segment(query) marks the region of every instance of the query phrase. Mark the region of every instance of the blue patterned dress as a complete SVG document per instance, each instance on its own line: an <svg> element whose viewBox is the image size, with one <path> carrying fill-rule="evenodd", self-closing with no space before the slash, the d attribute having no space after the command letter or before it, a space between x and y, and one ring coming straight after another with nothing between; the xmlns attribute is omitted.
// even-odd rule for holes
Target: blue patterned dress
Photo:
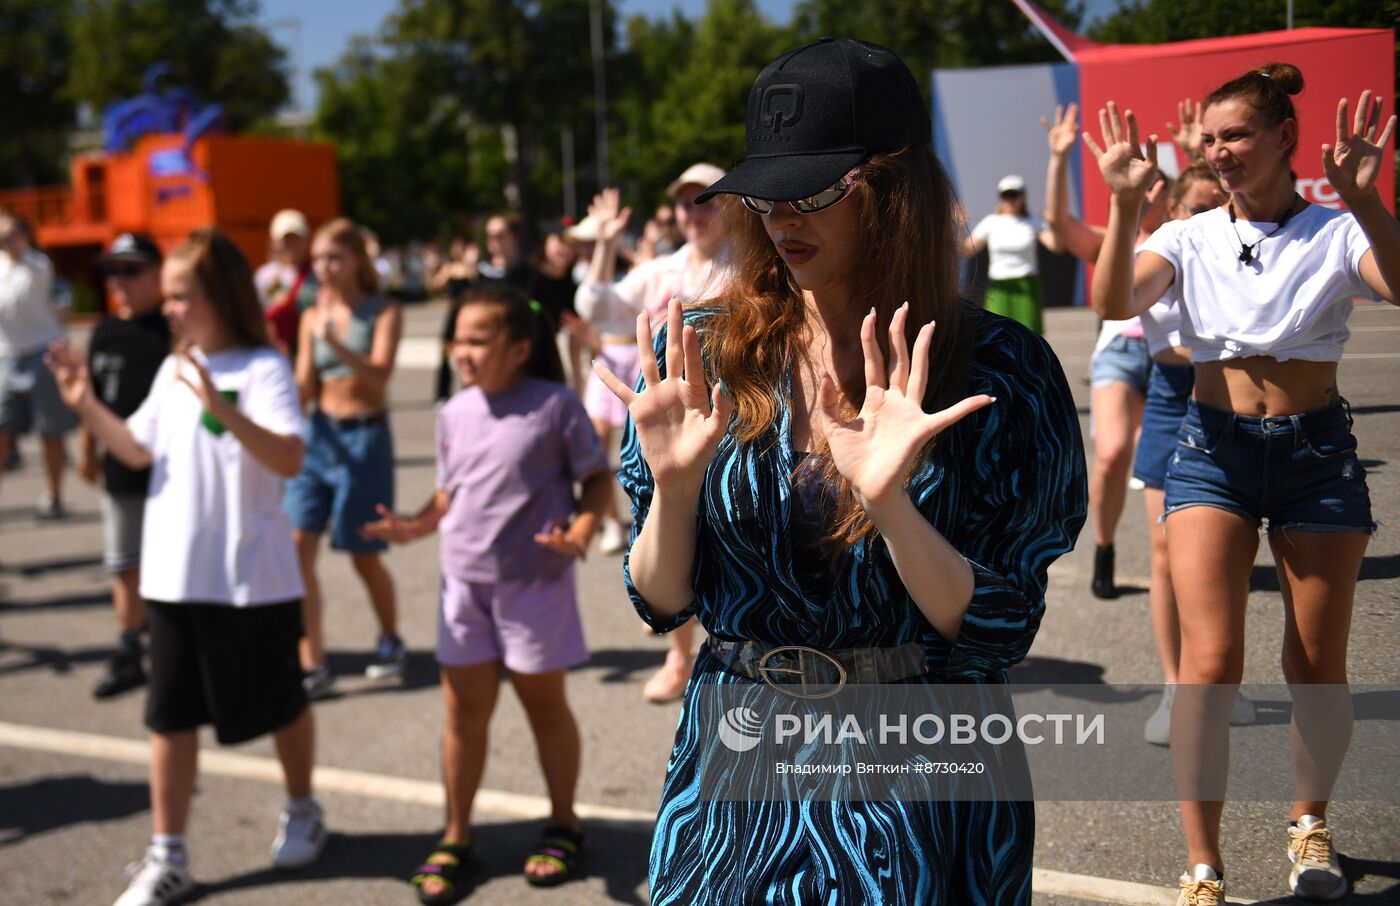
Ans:
<svg viewBox="0 0 1400 906"><path fill-rule="evenodd" d="M636 591L624 559L626 587L641 617L661 632L696 616L711 635L775 645L799 643L821 648L886 647L917 640L924 644L932 671L909 682L1005 683L1005 671L1026 656L1042 617L1048 566L1073 547L1086 513L1085 461L1075 407L1058 361L1042 338L1013 321L967 308L975 350L969 364L968 394L988 393L999 400L947 430L908 486L915 505L973 567L976 588L955 643L933 631L903 586L882 540L865 541L843 553L815 595L810 556L792 522L807 510L794 492L790 416L784 407L769 436L743 446L727 435L708 470L699 505L694 581L696 601L673 619L653 617ZM714 730L696 725L698 683L749 683L702 649L683 703L649 859L652 904L931 904L1029 904L1034 825L1034 803L1007 801L852 801L750 802L701 799L698 751ZM633 501L634 541L652 500L653 482L630 419L623 438L620 480ZM664 375L664 332L656 345ZM700 329L704 312L686 315Z"/></svg>

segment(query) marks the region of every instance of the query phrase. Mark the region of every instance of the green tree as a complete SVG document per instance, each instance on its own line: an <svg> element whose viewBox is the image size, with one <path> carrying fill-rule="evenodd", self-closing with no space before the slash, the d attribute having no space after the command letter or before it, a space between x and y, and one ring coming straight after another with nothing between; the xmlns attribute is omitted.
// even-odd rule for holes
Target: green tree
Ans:
<svg viewBox="0 0 1400 906"><path fill-rule="evenodd" d="M69 7L63 0L6 0L0 4L0 86L0 121L12 127L0 131L0 187L46 184L62 180L67 137L74 118L73 105L59 97L70 57L70 44L67 31Z"/></svg>
<svg viewBox="0 0 1400 906"><path fill-rule="evenodd" d="M205 100L222 104L231 129L245 129L274 114L290 98L285 52L253 22L259 8L254 0L77 0L71 27L72 54L66 94L71 101L90 104L98 112L110 102L140 93L143 74L151 65L166 60L171 66L173 83L190 87Z"/></svg>
<svg viewBox="0 0 1400 906"><path fill-rule="evenodd" d="M467 212L494 209L502 204L499 188L510 178L498 131L473 125L471 114L456 95L424 90L434 70L431 60L415 55L383 56L368 38L355 39L335 67L316 72L321 94L314 125L316 135L337 143L344 209L349 217L374 226L387 243L463 228L459 217Z"/></svg>
<svg viewBox="0 0 1400 906"><path fill-rule="evenodd" d="M801 39L811 41L825 35L858 38L887 46L903 59L928 93L932 69L1061 61L1061 57L1013 4L1004 0L872 0L855 4L840 0L801 0L796 9L796 26ZM1078 27L1083 8L1074 0L1043 0L1038 4L1070 28Z"/></svg>
<svg viewBox="0 0 1400 906"><path fill-rule="evenodd" d="M1113 43L1165 43L1205 37L1215 37L1283 30L1287 25L1285 3L1246 4L1239 8L1217 5L1207 0L1147 0L1122 6L1090 30L1090 36L1097 40ZM1395 29L1400 22L1400 0L1296 0L1294 7L1294 25L1299 28L1313 26L1329 27ZM1396 87L1400 89L1400 33L1396 33Z"/></svg>
<svg viewBox="0 0 1400 906"><path fill-rule="evenodd" d="M476 125L498 131L513 144L511 184L515 193L501 196L531 220L544 210L557 207L545 199L557 198L560 176L556 159L561 127L573 126L579 149L592 146L592 73L589 36L589 5L575 0L403 0L384 28L383 41L390 59L413 60L415 89L435 98L452 98ZM606 47L611 52L614 19L610 5L604 4Z"/></svg>
<svg viewBox="0 0 1400 906"><path fill-rule="evenodd" d="M632 76L623 87L617 110L625 118L614 126L628 130L619 145L628 152L614 157L632 198L645 210L664 199L664 187L690 164L703 159L727 168L745 154L745 113L749 88L761 67L794 43L791 29L772 24L757 11L752 0L709 0L704 16L694 26L675 15L670 21L650 22L636 17L628 22L628 46L621 65Z"/></svg>

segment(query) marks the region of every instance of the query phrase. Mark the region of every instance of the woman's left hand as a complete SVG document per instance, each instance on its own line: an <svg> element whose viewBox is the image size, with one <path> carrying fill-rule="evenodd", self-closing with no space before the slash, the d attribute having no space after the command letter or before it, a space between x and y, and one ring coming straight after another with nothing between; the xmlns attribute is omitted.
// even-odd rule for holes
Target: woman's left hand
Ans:
<svg viewBox="0 0 1400 906"><path fill-rule="evenodd" d="M995 402L994 396L975 395L939 412L925 414L921 404L927 385L928 359L934 323L923 325L916 338L911 362L904 333L908 312L907 303L895 312L889 330L893 365L887 370L876 337L876 315L873 309L862 322L861 335L867 388L864 402L856 418L844 421L839 414L839 389L830 374L823 376L817 399L818 426L825 436L836 468L847 479L868 513L893 503L904 490L905 475L916 455L930 440L971 413Z"/></svg>
<svg viewBox="0 0 1400 906"><path fill-rule="evenodd" d="M192 356L187 349L179 349L177 353L176 379L190 388L199 399L204 409L211 415L221 420L233 409L233 403L218 390L207 368ZM193 372L192 379L189 372Z"/></svg>
<svg viewBox="0 0 1400 906"><path fill-rule="evenodd" d="M1344 97L1338 102L1335 145L1322 145L1322 160L1325 176L1348 206L1354 208L1357 202L1374 189L1383 167L1388 165L1384 149L1395 131L1396 117L1392 114L1380 136L1376 138L1382 112L1382 100L1367 89L1360 96L1352 126L1348 129L1348 101Z"/></svg>

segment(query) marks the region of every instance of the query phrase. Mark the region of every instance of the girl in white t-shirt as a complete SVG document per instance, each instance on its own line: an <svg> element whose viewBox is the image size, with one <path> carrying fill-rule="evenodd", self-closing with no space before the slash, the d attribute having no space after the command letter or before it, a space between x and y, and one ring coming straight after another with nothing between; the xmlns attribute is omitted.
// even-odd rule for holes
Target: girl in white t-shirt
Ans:
<svg viewBox="0 0 1400 906"><path fill-rule="evenodd" d="M151 782L154 838L145 858L132 867L133 879L116 906L161 906L188 894L194 888L183 839L195 783L199 725L213 723L219 742L229 745L273 732L289 796L272 849L273 864L286 869L308 865L319 856L326 839L321 808L311 794L315 728L301 680L298 657L303 586L290 527L281 507L283 481L299 471L303 455L303 419L290 366L271 346L248 263L236 246L216 229L197 232L165 260L161 279L165 313L176 336L187 345L163 362L146 400L123 422L96 398L85 363L75 351L55 344L49 359L65 398L107 450L129 467L152 469L145 511L140 593L148 604L152 669L145 722L152 732Z"/></svg>
<svg viewBox="0 0 1400 906"><path fill-rule="evenodd" d="M1104 149L1086 135L1113 196L1108 229L1093 286L1093 304L1106 318L1138 315L1175 288L1182 313L1181 337L1196 370L1196 385L1165 480L1165 521L1181 626L1182 652L1170 741L1178 778L1190 778L1179 792L1189 858L1179 903L1223 903L1225 894L1219 834L1226 786L1211 770L1228 762L1227 717L1243 671L1244 616L1259 527L1266 521L1284 595L1283 672L1292 692L1296 799L1287 831L1291 891L1313 900L1339 900L1348 890L1324 816L1350 735L1352 706L1345 684L1350 617L1359 570L1375 523L1346 405L1335 380L1353 297L1373 293L1393 303L1400 288L1400 226L1384 207L1376 188L1396 119L1380 130L1381 107L1364 91L1352 120L1344 98L1338 105L1336 143L1322 146L1324 173L1349 213L1309 205L1296 194L1290 163L1299 134L1291 97L1303 88L1302 74L1290 64L1269 64L1222 85L1205 102L1202 126L1206 157L1232 198L1226 206L1162 227L1133 261L1132 238L1142 195L1156 177L1154 139L1144 160L1131 111L1124 126L1113 103L1104 115Z"/></svg>
<svg viewBox="0 0 1400 906"><path fill-rule="evenodd" d="M1059 240L1043 221L1029 214L1023 178L1010 174L998 182L998 201L994 213L986 216L974 227L969 238L963 241L961 252L964 257L972 257L985 249L989 256L988 279L985 304L986 310L1014 319L1039 333L1043 333L1043 300L1038 274L1037 243L1054 252L1061 251Z"/></svg>

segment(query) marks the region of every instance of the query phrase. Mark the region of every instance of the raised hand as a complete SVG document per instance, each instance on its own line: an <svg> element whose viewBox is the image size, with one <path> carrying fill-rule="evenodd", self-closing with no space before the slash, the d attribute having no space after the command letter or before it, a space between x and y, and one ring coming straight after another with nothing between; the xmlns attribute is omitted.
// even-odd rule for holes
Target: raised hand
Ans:
<svg viewBox="0 0 1400 906"><path fill-rule="evenodd" d="M594 218L598 227L598 241L608 243L615 241L624 231L631 216L632 210L621 206L619 189L614 188L605 188L595 197L589 207L588 214Z"/></svg>
<svg viewBox="0 0 1400 906"><path fill-rule="evenodd" d="M86 362L64 341L60 340L51 344L45 359L46 365L54 375L61 395L66 405L75 412L79 411L85 402L92 398L92 383Z"/></svg>
<svg viewBox="0 0 1400 906"><path fill-rule="evenodd" d="M1078 111L1077 104L1072 102L1066 107L1056 106L1054 122L1042 116L1040 120L1042 125L1046 129L1050 153L1057 157L1067 154L1072 147L1078 135L1077 115Z"/></svg>
<svg viewBox="0 0 1400 906"><path fill-rule="evenodd" d="M698 336L692 326L683 324L681 302L675 296L669 301L665 380L661 379L646 312L637 318L637 340L645 389L638 394L599 362L594 364L595 373L629 409L644 457L659 488L666 485L699 488L705 472L727 430L733 404L719 383L707 393Z"/></svg>
<svg viewBox="0 0 1400 906"><path fill-rule="evenodd" d="M1113 195L1131 198L1145 196L1157 179L1156 154L1157 136L1148 136L1146 157L1140 145L1137 122L1132 111L1128 109L1121 118L1116 104L1110 100L1106 108L1098 111L1103 143L1101 148L1089 131L1082 133L1086 143L1097 159L1101 173Z"/></svg>
<svg viewBox="0 0 1400 906"><path fill-rule="evenodd" d="M176 379L191 389L199 399L205 411L220 421L235 405L219 391L207 369L191 355L188 349L179 349L176 354Z"/></svg>
<svg viewBox="0 0 1400 906"><path fill-rule="evenodd" d="M1353 122L1348 129L1348 101L1344 97L1338 102L1335 145L1322 145L1322 160L1325 176L1348 206L1353 208L1368 194L1373 191L1382 168L1389 165L1384 150L1396 130L1396 117L1392 114L1377 138L1382 111L1382 99L1366 89L1360 96Z"/></svg>
<svg viewBox="0 0 1400 906"><path fill-rule="evenodd" d="M1169 121L1166 125L1175 143L1187 156L1191 162L1203 156L1202 119L1202 106L1199 101L1193 102L1189 97L1178 102L1178 125L1174 125Z"/></svg>
<svg viewBox="0 0 1400 906"><path fill-rule="evenodd" d="M865 363L866 395L858 415L852 420L841 419L837 385L830 375L824 375L817 396L818 429L824 433L834 463L868 511L887 504L904 491L904 478L916 455L935 436L973 412L995 402L994 396L975 395L936 413L924 413L921 403L927 386L929 349L935 324L931 322L923 326L916 337L911 360L904 336L909 307L907 302L893 316L888 333L893 364L887 371L876 337L876 315L873 308L862 323L861 340Z"/></svg>

